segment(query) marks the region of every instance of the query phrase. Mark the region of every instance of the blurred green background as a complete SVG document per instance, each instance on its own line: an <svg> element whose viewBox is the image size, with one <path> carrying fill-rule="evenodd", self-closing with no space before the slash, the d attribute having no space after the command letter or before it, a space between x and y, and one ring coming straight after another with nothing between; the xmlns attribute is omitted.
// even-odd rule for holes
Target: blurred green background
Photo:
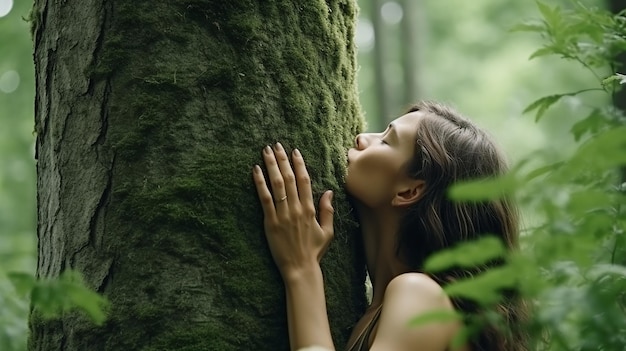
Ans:
<svg viewBox="0 0 626 351"><path fill-rule="evenodd" d="M28 17L31 5L30 1L22 0L14 3L10 0L0 0L0 256L3 271L21 269L32 271L34 267L36 213L35 208L35 189L36 183L34 153L34 70L32 58L32 43L28 24L23 18Z"/></svg>
<svg viewBox="0 0 626 351"><path fill-rule="evenodd" d="M513 164L525 158L556 158L571 151L574 142L568 132L574 121L569 117L572 112L587 109L585 100L570 98L550 110L540 123L536 124L532 115L522 115L523 109L532 101L547 94L579 90L592 84L595 78L577 66L555 58L528 59L530 54L540 46L541 38L525 33L510 33L509 28L525 19L539 17L535 1L469 0L359 0L360 10L357 34L359 73L358 78L361 101L370 131L382 130L390 120L402 114L412 102L421 99L431 99L448 103L490 131L504 148ZM34 70L32 58L32 41L27 20L32 4L30 0L0 0L0 350L25 349L27 306L24 298L16 296L6 278L6 273L12 271L34 272L36 265L36 181L34 151ZM600 0L589 0L584 3L602 5ZM570 3L565 0L549 0L548 3Z"/></svg>

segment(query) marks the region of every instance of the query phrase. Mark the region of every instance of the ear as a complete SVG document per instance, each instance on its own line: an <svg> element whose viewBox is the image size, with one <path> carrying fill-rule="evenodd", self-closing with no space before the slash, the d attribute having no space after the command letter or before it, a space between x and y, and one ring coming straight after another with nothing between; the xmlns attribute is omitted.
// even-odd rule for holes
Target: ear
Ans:
<svg viewBox="0 0 626 351"><path fill-rule="evenodd" d="M403 184L398 188L396 193L391 203L393 207L407 207L417 202L422 196L426 188L426 185L424 180L411 179L411 180Z"/></svg>

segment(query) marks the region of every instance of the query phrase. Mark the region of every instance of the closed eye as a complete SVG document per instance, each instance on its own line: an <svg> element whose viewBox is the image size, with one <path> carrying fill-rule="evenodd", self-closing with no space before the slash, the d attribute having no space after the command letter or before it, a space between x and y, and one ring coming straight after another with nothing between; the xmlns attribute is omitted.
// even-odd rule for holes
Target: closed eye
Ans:
<svg viewBox="0 0 626 351"><path fill-rule="evenodd" d="M388 129L382 134L380 140L382 145L383 144L389 145L389 143L384 139L387 138L389 133L388 134Z"/></svg>
<svg viewBox="0 0 626 351"><path fill-rule="evenodd" d="M390 134L390 132L392 129L393 128L393 124L390 123L387 127L383 133L382 137L381 138L381 143L384 144L389 145L389 143L383 139L386 137Z"/></svg>

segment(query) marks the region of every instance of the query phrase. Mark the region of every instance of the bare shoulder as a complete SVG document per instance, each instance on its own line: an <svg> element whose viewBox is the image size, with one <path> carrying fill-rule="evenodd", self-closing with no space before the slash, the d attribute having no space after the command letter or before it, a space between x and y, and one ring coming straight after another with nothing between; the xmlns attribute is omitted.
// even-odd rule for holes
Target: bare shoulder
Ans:
<svg viewBox="0 0 626 351"><path fill-rule="evenodd" d="M419 273L405 273L394 278L387 286L383 302L383 306L378 326L370 351L400 350L443 351L447 349L454 336L461 326L458 321L436 322L414 326L410 325L410 321L421 315L436 311L453 311L454 307L440 285L427 275Z"/></svg>
<svg viewBox="0 0 626 351"><path fill-rule="evenodd" d="M391 280L386 289L383 305L383 310L387 312L389 321L401 323L414 318L422 314L438 310L453 311L454 307L441 286L435 281L427 275L420 273L406 273L398 276Z"/></svg>
<svg viewBox="0 0 626 351"><path fill-rule="evenodd" d="M422 273L404 273L391 280L386 289L385 296L385 304L389 302L393 303L392 299L397 295L412 294L416 294L423 298L431 298L435 300L448 301L448 300L441 286L435 281L427 275Z"/></svg>

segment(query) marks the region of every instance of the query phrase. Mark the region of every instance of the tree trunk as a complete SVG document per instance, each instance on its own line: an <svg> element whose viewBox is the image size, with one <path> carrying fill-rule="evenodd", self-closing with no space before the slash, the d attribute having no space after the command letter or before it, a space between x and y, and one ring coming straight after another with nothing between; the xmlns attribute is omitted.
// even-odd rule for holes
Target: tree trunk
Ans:
<svg viewBox="0 0 626 351"><path fill-rule="evenodd" d="M381 8L383 4L383 0L372 0L371 5L371 16L374 33L374 57L375 87L377 111L377 116L373 117L374 122L370 129L376 131L385 129L386 125L390 120L392 114L389 105L390 96L389 98L387 75L385 68L387 64L385 52L386 52L385 42L384 38L385 28L381 13Z"/></svg>
<svg viewBox="0 0 626 351"><path fill-rule="evenodd" d="M403 105L409 105L417 101L419 95L418 86L418 73L417 69L419 64L418 59L418 35L417 31L418 27L420 3L414 0L403 0L402 4L404 12L401 31L402 35L402 43L401 47L402 53L402 60L404 80L404 91Z"/></svg>
<svg viewBox="0 0 626 351"><path fill-rule="evenodd" d="M317 200L324 189L335 189L336 235L323 263L331 327L337 348L344 346L351 327L365 307L363 258L359 256L356 225L340 185L345 169L345 151L362 127L356 92L353 36L356 7L353 0L195 0L177 1L155 0L35 0L34 36L36 73L36 113L38 192L38 278L53 278L69 268L81 272L90 287L105 295L111 303L108 321L98 328L80 314L67 313L54 320L44 320L36 310L31 314L29 350L288 350L283 284L270 256L263 233L262 213L251 178L252 165L261 163L261 147L279 140L288 148L299 147L308 163Z"/></svg>

